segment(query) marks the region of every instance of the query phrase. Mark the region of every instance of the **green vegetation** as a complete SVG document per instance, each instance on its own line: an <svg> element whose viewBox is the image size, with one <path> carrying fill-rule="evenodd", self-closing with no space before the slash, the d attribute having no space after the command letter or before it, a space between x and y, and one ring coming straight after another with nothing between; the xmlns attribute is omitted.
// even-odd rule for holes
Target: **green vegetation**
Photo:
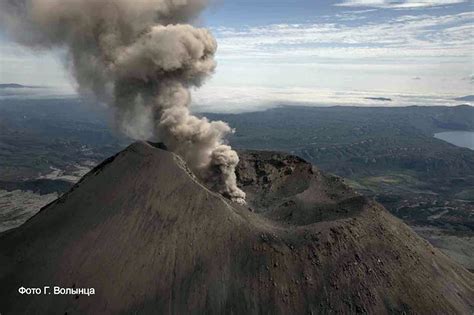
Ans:
<svg viewBox="0 0 474 315"><path fill-rule="evenodd" d="M0 100L0 181L6 181L10 182L35 179L39 174L43 175L51 172L51 166L65 171L74 170L74 164L97 163L118 151L126 142L112 133L107 123L108 119L104 112L94 111L93 107L71 99L48 99L46 100ZM4 186L0 182L0 188Z"/></svg>

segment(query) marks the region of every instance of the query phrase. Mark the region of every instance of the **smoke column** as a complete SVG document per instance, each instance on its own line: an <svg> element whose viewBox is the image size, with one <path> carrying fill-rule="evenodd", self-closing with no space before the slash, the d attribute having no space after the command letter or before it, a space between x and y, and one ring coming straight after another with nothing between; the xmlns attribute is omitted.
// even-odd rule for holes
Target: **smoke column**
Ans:
<svg viewBox="0 0 474 315"><path fill-rule="evenodd" d="M182 156L196 173L222 194L243 204L246 196L236 185L235 168L239 160L236 152L226 145L224 138L233 130L223 121L211 121L192 115L189 108L191 103L190 88L200 86L216 67L214 56L218 45L209 31L189 25L205 7L206 0L0 0L0 26L19 43L34 48L48 49L57 47L66 48L68 53L67 64L78 84L79 92L92 95L113 109L119 128L131 138L147 140L156 139L164 142L170 150Z"/></svg>

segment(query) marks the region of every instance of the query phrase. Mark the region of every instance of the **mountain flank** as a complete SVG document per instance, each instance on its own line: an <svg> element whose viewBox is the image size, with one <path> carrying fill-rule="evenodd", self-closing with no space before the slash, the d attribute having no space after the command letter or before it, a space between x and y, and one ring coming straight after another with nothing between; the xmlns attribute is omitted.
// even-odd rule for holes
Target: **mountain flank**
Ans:
<svg viewBox="0 0 474 315"><path fill-rule="evenodd" d="M371 313L375 314L414 313L436 314L471 313L474 308L474 275L431 246L377 203L357 194L346 186L341 178L325 174L300 158L280 153L250 151L240 152L241 160L237 172L240 185L248 195L248 206L238 205L211 191L198 181L179 156L148 143L138 142L96 167L67 193L46 207L20 227L0 234L0 310L6 314L26 313L109 314L124 313L159 314L288 314ZM45 285L96 289L93 296L52 295L19 295L19 287L41 287Z"/></svg>

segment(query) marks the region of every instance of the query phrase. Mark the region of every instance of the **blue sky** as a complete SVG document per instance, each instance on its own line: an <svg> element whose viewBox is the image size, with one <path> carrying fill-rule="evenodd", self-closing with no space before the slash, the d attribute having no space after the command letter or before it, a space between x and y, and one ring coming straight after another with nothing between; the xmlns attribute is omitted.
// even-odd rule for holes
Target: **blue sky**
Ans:
<svg viewBox="0 0 474 315"><path fill-rule="evenodd" d="M385 105L454 105L452 98L473 93L474 53L474 20L473 5L467 0L340 0L336 1L296 0L219 0L212 4L202 17L201 24L211 29L219 42L218 68L213 78L201 89L195 92L195 102L206 109L229 110L246 110L279 103ZM7 82L13 81L32 85L51 85L70 90L70 78L62 68L59 53L41 52L32 53L11 43L3 37L0 41L0 81ZM382 104L367 100L366 96L388 96L394 100L389 104Z"/></svg>

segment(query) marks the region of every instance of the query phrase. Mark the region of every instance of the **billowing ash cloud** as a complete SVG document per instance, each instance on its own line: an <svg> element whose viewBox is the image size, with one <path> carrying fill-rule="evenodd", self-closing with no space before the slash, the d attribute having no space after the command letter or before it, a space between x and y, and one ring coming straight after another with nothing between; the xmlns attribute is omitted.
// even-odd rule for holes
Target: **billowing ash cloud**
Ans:
<svg viewBox="0 0 474 315"><path fill-rule="evenodd" d="M244 202L245 195L236 185L235 168L239 160L236 152L224 143L224 137L233 131L226 123L219 121L213 122L192 115L189 109L191 101L189 87L199 87L214 70L216 65L214 57L217 47L216 41L208 31L185 24L193 20L207 4L203 0L1 0L0 5L0 26L18 42L34 48L66 47L68 51L68 65L76 80L80 92L90 94L113 108L118 125L127 135L135 139L153 139L163 141L169 149L181 155L196 172L223 194L238 202Z"/></svg>

